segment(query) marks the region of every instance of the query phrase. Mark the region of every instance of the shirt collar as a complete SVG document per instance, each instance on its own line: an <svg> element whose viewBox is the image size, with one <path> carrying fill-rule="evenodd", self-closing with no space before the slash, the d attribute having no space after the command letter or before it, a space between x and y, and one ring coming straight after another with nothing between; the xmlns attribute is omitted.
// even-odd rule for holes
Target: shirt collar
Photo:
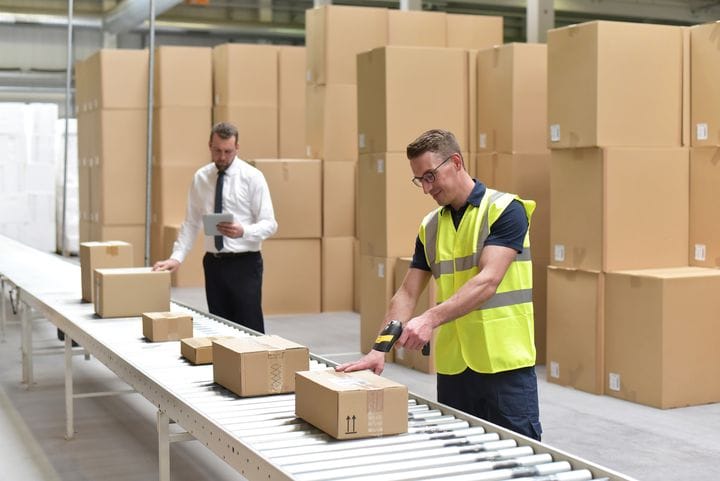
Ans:
<svg viewBox="0 0 720 481"><path fill-rule="evenodd" d="M473 179L474 186L466 202L464 208L468 205L472 205L478 208L486 191L486 186L482 182L477 179ZM452 210L452 206L447 204L444 208L450 211Z"/></svg>
<svg viewBox="0 0 720 481"><path fill-rule="evenodd" d="M241 168L241 167L240 163L243 161L236 156L233 161L231 165L225 170L225 175L227 176L231 176L238 172Z"/></svg>

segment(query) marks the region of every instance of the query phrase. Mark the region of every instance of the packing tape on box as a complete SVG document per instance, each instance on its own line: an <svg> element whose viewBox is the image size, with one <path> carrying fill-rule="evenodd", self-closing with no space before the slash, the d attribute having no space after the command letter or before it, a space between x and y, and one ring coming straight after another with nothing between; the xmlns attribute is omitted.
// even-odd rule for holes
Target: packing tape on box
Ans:
<svg viewBox="0 0 720 481"><path fill-rule="evenodd" d="M106 254L112 256L117 256L119 253L119 246L116 245L106 246Z"/></svg>
<svg viewBox="0 0 720 481"><path fill-rule="evenodd" d="M282 392L284 375L284 351L280 350L270 350L268 353L268 371L267 375L269 392L278 393Z"/></svg>
<svg viewBox="0 0 720 481"><path fill-rule="evenodd" d="M367 405L368 423L367 427L368 433L375 434L383 434L383 419L384 397L384 391L380 389L367 390Z"/></svg>

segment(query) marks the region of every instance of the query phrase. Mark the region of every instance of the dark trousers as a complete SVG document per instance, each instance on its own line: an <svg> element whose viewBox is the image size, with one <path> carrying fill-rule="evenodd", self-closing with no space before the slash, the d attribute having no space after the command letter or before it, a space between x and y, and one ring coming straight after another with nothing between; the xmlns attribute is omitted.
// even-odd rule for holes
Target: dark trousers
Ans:
<svg viewBox="0 0 720 481"><path fill-rule="evenodd" d="M462 373L455 375L437 374L437 394L439 402L539 441L541 440L542 429L539 419L537 381L534 367L526 367L514 370L491 374L480 374L468 368Z"/></svg>
<svg viewBox="0 0 720 481"><path fill-rule="evenodd" d="M263 271L263 260L260 252L248 252L232 255L226 255L216 256L211 253L206 253L203 260L206 296L209 312L213 314L264 334L264 321L261 303L261 295Z"/></svg>

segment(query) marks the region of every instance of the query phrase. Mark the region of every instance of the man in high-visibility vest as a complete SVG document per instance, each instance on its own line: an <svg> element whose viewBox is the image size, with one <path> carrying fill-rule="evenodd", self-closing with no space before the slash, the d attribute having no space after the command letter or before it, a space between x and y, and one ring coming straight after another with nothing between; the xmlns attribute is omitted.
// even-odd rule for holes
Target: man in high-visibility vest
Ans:
<svg viewBox="0 0 720 481"><path fill-rule="evenodd" d="M532 294L532 266L530 257L529 226L535 202L493 190L467 174L458 141L450 131L429 130L406 147L414 182L441 206L427 215L421 223L411 266L401 286L391 300L383 325L394 319L402 321L404 330L395 345L409 349L420 349L430 341L434 330L438 330L434 345L438 401L537 440L541 439L536 375ZM360 360L338 366L339 371L370 369L379 374L384 370L384 352L372 350ZM431 276L437 284L437 305L416 317L411 317L417 301Z"/></svg>

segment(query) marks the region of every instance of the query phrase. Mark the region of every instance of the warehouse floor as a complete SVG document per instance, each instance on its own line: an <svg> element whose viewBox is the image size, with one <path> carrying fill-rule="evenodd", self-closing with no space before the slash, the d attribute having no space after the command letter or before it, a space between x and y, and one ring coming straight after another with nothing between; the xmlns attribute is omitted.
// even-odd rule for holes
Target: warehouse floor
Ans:
<svg viewBox="0 0 720 481"><path fill-rule="evenodd" d="M62 356L35 356L35 383L29 391L20 382L20 325L10 316L6 340L0 344L0 464L4 479L47 480L112 480L135 481L157 479L157 439L155 429L155 411L152 405L137 394L75 400L76 438L70 442L65 440L63 365ZM541 417L544 429L543 442L563 451L639 479L714 481L720 479L720 404L709 405L663 411L603 396L597 396L546 383L544 366L539 366ZM326 313L321 315L267 316L267 331L310 346L311 352L338 362L358 358L359 315L352 313ZM197 441L171 445L171 477L174 481L193 480L238 480L243 479ZM104 391L123 388L124 384L96 360L76 357L74 363L75 392ZM434 401L434 376L389 364L384 375L408 385L412 393ZM61 348L54 327L45 321L34 322L35 348ZM174 289L173 298L205 309L203 289Z"/></svg>

